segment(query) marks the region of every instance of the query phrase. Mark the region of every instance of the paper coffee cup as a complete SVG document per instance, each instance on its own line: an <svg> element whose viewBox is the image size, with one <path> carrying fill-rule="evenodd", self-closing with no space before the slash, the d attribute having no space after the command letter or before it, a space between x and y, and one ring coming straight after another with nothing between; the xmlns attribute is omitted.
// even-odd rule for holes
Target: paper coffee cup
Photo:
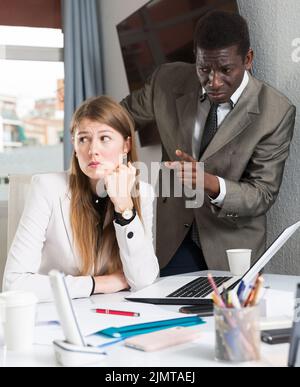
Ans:
<svg viewBox="0 0 300 387"><path fill-rule="evenodd" d="M243 275L250 269L251 265L251 256L252 250L250 249L233 249L229 250L226 250L230 270L231 274L237 276L241 276Z"/></svg>
<svg viewBox="0 0 300 387"><path fill-rule="evenodd" d="M0 312L1 316L0 319L3 326L4 336L4 340L7 350L14 351L26 351L30 349L33 343L36 312L37 297L33 293L17 291L15 292L9 292L0 294Z"/></svg>

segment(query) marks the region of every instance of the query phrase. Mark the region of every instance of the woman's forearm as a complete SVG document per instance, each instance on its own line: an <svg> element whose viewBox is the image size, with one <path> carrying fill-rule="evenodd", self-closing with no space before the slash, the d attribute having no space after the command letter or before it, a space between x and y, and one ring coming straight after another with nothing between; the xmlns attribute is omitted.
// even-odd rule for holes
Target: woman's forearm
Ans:
<svg viewBox="0 0 300 387"><path fill-rule="evenodd" d="M129 288L129 286L125 277L123 273L119 272L121 273L114 273L114 274L98 276L94 277L95 283L95 288L94 292L95 294L104 293L113 293Z"/></svg>

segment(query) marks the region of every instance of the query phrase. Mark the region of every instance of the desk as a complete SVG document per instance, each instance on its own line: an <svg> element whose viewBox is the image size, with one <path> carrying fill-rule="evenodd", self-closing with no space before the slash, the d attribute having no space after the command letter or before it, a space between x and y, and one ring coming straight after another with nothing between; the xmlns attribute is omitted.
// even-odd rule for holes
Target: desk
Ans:
<svg viewBox="0 0 300 387"><path fill-rule="evenodd" d="M201 338L196 342L191 343L151 353L147 353L124 347L121 343L110 348L108 358L100 365L106 367L215 367L213 366L227 367L231 364L214 361L214 321L212 317L205 319L208 323L198 327L203 333ZM0 366L27 366L31 367L47 366L51 367L56 365L52 346L44 345L35 345L30 353L20 354L6 351L0 347ZM273 346L262 344L262 358L260 362L244 363L240 366L256 366L260 367L279 366L286 366L288 354L289 345L285 344ZM274 289L289 291L295 292L297 283L300 283L300 277L273 275L265 275L265 279L266 285ZM121 302L128 293L123 292L111 295L98 295L91 297L96 303L103 302ZM170 310L177 311L179 306L164 306Z"/></svg>

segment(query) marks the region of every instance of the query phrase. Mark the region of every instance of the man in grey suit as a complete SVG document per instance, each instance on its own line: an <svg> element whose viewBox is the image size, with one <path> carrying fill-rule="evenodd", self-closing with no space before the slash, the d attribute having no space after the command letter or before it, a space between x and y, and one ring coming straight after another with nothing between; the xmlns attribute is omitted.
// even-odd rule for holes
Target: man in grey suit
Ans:
<svg viewBox="0 0 300 387"><path fill-rule="evenodd" d="M122 103L134 118L138 130L154 125L158 128L162 145L162 159L167 167L175 170L184 185L193 186L196 178L196 162L200 160L204 165L204 184L205 200L201 208L187 209L185 198L159 196L157 204L157 254L161 269L161 275L169 275L205 269L229 270L225 249L251 248L253 262L259 257L265 248L266 240L266 213L275 201L279 191L293 133L295 118L295 108L287 98L271 87L250 75L253 59L247 23L240 15L217 11L209 14L199 21L195 34L196 65L181 63L173 63L160 66L142 88L128 96ZM182 168L183 162L191 163L193 173L183 175Z"/></svg>

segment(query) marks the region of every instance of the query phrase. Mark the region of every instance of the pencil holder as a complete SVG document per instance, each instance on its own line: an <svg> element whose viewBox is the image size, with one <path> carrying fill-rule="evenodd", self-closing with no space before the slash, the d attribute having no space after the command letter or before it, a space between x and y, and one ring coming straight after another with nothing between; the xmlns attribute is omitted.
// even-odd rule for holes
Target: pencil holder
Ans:
<svg viewBox="0 0 300 387"><path fill-rule="evenodd" d="M257 306L249 307L238 309L226 308L222 308L215 306L214 310L216 339L215 346L215 355L217 360L235 362L244 362L258 360L260 359L260 328L259 324L260 312L260 308L258 304Z"/></svg>

